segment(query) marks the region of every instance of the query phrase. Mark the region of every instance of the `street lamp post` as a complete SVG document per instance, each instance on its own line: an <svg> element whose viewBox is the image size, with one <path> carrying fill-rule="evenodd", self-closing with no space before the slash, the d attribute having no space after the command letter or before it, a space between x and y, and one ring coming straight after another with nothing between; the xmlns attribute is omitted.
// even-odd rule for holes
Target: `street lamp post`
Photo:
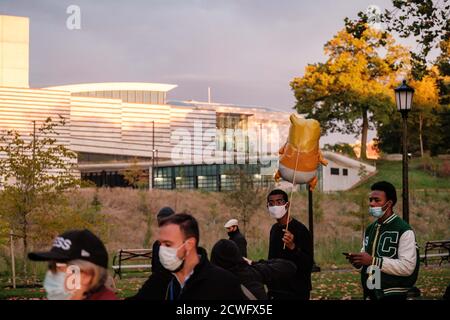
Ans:
<svg viewBox="0 0 450 320"><path fill-rule="evenodd" d="M152 121L152 166L150 190L154 188L154 179L155 161L155 125L155 121Z"/></svg>
<svg viewBox="0 0 450 320"><path fill-rule="evenodd" d="M414 89L406 84L406 80L403 80L403 83L398 87L394 89L395 93L396 103L398 111L401 113L403 120L403 136L402 140L403 146L403 159L402 164L403 168L403 190L402 194L403 208L403 219L409 224L409 202L408 179L408 163L407 140L407 121L408 113L411 109L412 102L414 91Z"/></svg>

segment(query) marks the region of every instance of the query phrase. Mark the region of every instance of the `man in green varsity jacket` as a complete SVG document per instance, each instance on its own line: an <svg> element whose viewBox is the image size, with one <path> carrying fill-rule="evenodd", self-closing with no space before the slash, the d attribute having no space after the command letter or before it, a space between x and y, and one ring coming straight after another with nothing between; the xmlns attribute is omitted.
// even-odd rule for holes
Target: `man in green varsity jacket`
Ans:
<svg viewBox="0 0 450 320"><path fill-rule="evenodd" d="M382 181L372 185L369 200L369 214L377 219L366 229L361 252L346 254L349 261L357 268L361 268L361 278L365 299L380 300L406 299L408 290L413 287L417 279L419 268L419 254L414 233L411 226L394 213L393 209L397 201L396 190L390 182Z"/></svg>

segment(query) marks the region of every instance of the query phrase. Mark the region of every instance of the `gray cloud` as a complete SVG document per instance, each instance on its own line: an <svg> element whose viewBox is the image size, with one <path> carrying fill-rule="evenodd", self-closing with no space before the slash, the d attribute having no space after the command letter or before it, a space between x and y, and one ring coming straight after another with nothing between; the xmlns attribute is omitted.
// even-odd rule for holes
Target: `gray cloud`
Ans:
<svg viewBox="0 0 450 320"><path fill-rule="evenodd" d="M294 1L254 0L132 0L128 1L96 0L52 0L0 0L0 9L3 14L29 16L31 20L30 82L33 87L83 82L118 81L141 81L174 83L180 86L169 94L170 99L189 99L206 100L208 86L212 87L214 101L219 102L264 106L280 110L290 110L295 103L289 84L293 77L302 75L305 65L323 60L323 46L343 25L344 16L352 16L372 3L384 8L390 4L389 0ZM81 6L82 29L74 31L66 30L65 23L67 18L66 9L71 3Z"/></svg>

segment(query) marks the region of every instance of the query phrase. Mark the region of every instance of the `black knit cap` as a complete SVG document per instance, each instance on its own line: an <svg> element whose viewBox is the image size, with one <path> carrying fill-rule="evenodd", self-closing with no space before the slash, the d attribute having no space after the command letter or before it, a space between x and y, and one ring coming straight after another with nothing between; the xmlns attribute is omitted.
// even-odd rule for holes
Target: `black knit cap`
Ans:
<svg viewBox="0 0 450 320"><path fill-rule="evenodd" d="M84 260L105 268L108 268L108 253L102 241L90 231L85 229L83 230L71 230L64 233L55 238L51 250L46 252L33 252L28 254L28 259L36 261L46 261L67 262L73 260Z"/></svg>
<svg viewBox="0 0 450 320"><path fill-rule="evenodd" d="M170 216L176 213L174 211L172 208L168 207L163 207L162 210L161 208L157 214L157 219L160 220L161 220Z"/></svg>
<svg viewBox="0 0 450 320"><path fill-rule="evenodd" d="M246 263L242 256L238 247L232 240L221 239L213 246L211 254L211 263L216 265L225 269L230 269L233 267L242 263Z"/></svg>

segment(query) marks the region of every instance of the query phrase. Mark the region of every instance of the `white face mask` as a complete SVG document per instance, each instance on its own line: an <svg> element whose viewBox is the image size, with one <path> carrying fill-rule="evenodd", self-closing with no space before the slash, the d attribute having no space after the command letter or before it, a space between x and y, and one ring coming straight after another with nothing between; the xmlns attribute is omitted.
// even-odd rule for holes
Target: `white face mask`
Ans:
<svg viewBox="0 0 450 320"><path fill-rule="evenodd" d="M182 245L177 248L174 248L161 245L159 251L159 258L161 263L164 268L172 272L173 272L180 268L184 261L184 259L180 259L177 255L177 253L178 249L182 247L185 243L182 244Z"/></svg>
<svg viewBox="0 0 450 320"><path fill-rule="evenodd" d="M70 300L72 293L67 290L65 286L66 277L66 273L59 271L54 273L49 270L46 274L43 285L45 290L47 294L47 298L50 300Z"/></svg>
<svg viewBox="0 0 450 320"><path fill-rule="evenodd" d="M286 213L286 203L285 205L279 206L269 206L268 209L270 216L275 219L281 219Z"/></svg>

